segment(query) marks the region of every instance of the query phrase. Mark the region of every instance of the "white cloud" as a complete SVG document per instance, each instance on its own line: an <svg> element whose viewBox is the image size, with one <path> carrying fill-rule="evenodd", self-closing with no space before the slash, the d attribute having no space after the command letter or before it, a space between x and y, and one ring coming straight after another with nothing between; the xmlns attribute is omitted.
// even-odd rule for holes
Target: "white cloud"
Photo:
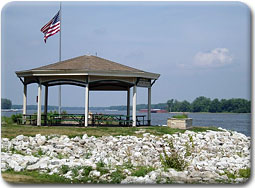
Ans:
<svg viewBox="0 0 255 188"><path fill-rule="evenodd" d="M233 58L228 49L226 48L216 48L208 52L199 52L194 56L194 60L193 65L203 68L213 68L222 67L233 63Z"/></svg>

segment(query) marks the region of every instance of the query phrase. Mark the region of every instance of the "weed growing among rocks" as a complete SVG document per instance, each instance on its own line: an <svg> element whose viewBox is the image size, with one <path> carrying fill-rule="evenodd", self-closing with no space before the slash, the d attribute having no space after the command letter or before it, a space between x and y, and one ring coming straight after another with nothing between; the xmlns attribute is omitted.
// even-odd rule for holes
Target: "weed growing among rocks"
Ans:
<svg viewBox="0 0 255 188"><path fill-rule="evenodd" d="M132 174L132 176L143 177L150 172L156 169L152 168L154 167L141 166L139 167L133 172L132 172L131 176Z"/></svg>
<svg viewBox="0 0 255 188"><path fill-rule="evenodd" d="M168 155L166 151L164 146L163 149L163 154L164 155L160 154L161 163L167 168L172 168L178 171L183 171L187 165L187 164L183 158L178 152L174 146L173 144L173 140L171 139L168 143L171 150L171 153L169 154Z"/></svg>

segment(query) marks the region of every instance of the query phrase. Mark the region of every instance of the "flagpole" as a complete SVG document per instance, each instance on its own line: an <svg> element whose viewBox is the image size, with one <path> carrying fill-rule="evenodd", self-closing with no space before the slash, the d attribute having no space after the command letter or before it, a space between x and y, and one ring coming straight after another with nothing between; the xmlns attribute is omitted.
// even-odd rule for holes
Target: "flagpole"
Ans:
<svg viewBox="0 0 255 188"><path fill-rule="evenodd" d="M61 4L61 0L60 3L60 14L59 12L60 16L59 14L60 18L60 27L59 42L59 62L61 62L61 33L62 19L62 15ZM58 111L60 115L61 113L61 85L59 85L59 108Z"/></svg>

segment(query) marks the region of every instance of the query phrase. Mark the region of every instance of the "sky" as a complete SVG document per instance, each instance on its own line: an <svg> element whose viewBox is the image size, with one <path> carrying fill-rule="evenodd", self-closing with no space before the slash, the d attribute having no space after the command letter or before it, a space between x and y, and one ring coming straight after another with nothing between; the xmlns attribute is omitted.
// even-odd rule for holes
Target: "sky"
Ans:
<svg viewBox="0 0 255 188"><path fill-rule="evenodd" d="M185 100L192 102L195 98L202 96L221 99L240 98L251 99L251 63L250 10L246 5L239 2L113 2L62 2L62 11L61 31L62 39L62 60L89 54L94 55L126 65L146 71L161 74L160 78L156 81L152 88L152 104L164 102L170 99ZM11 99L13 104L22 104L23 94L23 85L14 72L17 71L30 69L57 62L59 58L59 34L50 37L45 45L40 28L50 20L59 10L59 2L12 2L4 6L1 13L1 37L2 41L1 52L1 97ZM90 96L90 106L101 106L126 105L126 92L107 92L91 91ZM77 86L62 86L62 106L84 106L85 89ZM28 104L36 104L37 84L30 84L28 88ZM58 87L49 87L49 105L58 105ZM137 88L137 104L147 103L147 88Z"/></svg>

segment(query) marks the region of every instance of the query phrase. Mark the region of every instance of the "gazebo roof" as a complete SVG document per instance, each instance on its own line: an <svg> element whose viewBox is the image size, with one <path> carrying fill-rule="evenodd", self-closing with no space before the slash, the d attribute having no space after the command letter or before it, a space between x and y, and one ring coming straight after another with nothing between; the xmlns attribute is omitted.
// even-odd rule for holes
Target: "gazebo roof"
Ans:
<svg viewBox="0 0 255 188"><path fill-rule="evenodd" d="M108 60L95 56L85 55L52 64L28 70L22 71L17 71L16 73L18 77L42 76L71 75L84 75L105 76L109 76L130 77L138 77L152 79L157 79L161 75L157 74L148 72L137 69L127 66Z"/></svg>

